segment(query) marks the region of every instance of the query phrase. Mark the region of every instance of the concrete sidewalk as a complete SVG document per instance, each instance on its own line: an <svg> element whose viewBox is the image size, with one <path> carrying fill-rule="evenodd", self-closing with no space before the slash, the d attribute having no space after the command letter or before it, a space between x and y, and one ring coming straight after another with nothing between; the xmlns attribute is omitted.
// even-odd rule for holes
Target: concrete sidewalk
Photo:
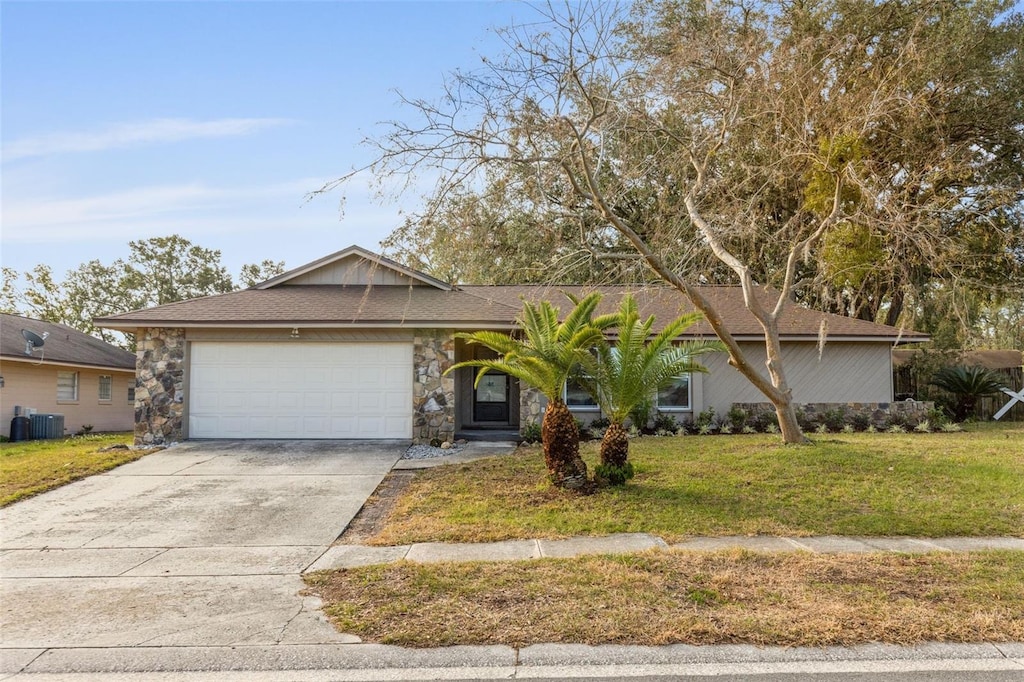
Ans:
<svg viewBox="0 0 1024 682"><path fill-rule="evenodd" d="M515 540L487 543L420 543L398 546L334 545L310 566L307 571L363 566L405 560L418 562L527 560L549 557L564 558L583 555L618 554L657 549L673 549L703 551L734 549L764 552L860 553L885 552L920 553L942 551L950 552L995 549L1024 551L1024 538L1006 537L967 537L933 538L824 536L810 537L739 536L693 538L680 543L670 544L657 536L641 533L629 533L597 537L577 537L559 540Z"/></svg>

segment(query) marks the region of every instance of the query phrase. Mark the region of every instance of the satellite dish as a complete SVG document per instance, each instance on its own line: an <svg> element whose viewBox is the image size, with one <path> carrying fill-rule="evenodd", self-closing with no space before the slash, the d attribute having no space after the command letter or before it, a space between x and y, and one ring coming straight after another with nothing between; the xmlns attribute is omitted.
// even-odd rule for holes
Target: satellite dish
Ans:
<svg viewBox="0 0 1024 682"><path fill-rule="evenodd" d="M45 332L41 335L26 329L22 329L21 332L26 341L25 354L30 356L34 350L43 346L45 339L49 336L49 332Z"/></svg>

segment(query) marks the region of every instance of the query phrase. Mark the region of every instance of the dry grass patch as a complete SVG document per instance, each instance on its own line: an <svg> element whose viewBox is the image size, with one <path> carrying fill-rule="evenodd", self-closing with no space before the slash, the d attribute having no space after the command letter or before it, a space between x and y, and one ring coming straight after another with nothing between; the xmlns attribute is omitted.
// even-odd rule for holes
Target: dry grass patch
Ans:
<svg viewBox="0 0 1024 682"><path fill-rule="evenodd" d="M833 434L810 446L781 446L777 437L767 435L697 436L632 440L629 454L638 474L627 486L584 497L552 488L546 481L542 455L538 446L522 448L511 456L431 469L416 475L368 543L382 545L432 541L475 542L523 538L547 538L647 531L673 542L693 535L892 535L925 537L1024 534L1024 424L999 424L964 433L920 434ZM597 463L597 444L584 445L583 454L591 468Z"/></svg>
<svg viewBox="0 0 1024 682"><path fill-rule="evenodd" d="M39 440L0 444L0 506L5 506L19 500L116 467L140 458L153 450L103 450L114 445L129 445L132 441L132 434L104 434L72 437L63 439Z"/></svg>
<svg viewBox="0 0 1024 682"><path fill-rule="evenodd" d="M310 590L325 599L325 611L339 630L376 642L422 647L468 644L528 645L542 642L639 645L742 643L791 646L851 645L875 641L906 645L928 641L968 642L1024 641L1024 552L908 555L886 554L858 555L766 554L737 551L710 553L664 551L614 557L589 557L508 563L393 564L318 573L306 577Z"/></svg>

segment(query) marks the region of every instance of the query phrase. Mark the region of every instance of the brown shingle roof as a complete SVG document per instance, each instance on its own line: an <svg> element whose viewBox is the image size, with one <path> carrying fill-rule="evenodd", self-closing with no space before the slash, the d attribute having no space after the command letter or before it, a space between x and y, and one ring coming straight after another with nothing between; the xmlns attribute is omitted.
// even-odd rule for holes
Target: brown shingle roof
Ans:
<svg viewBox="0 0 1024 682"><path fill-rule="evenodd" d="M11 359L55 362L79 365L134 370L137 361L134 354L65 325L47 322L10 314L1 314L0 319L0 354ZM42 347L29 356L24 353L26 344L21 332L24 328L42 336L44 332L49 334Z"/></svg>
<svg viewBox="0 0 1024 682"><path fill-rule="evenodd" d="M263 290L252 289L165 305L96 320L101 326L128 330L138 327L165 326L261 326L288 325L440 327L511 327L522 307L522 299L536 302L545 298L564 311L572 305L560 291L583 295L596 289L605 295L598 312L612 312L629 288L622 286L464 286L448 292L430 287L387 286L281 285ZM925 335L863 321L810 310L791 304L780 323L781 336L817 338L823 320L829 337L923 340ZM738 337L761 335L761 329L744 305L739 287L707 287L702 290L720 312L731 332ZM684 296L674 289L660 287L633 289L643 316L654 314L659 321L666 321L693 309ZM688 335L712 335L709 325L702 323L691 328Z"/></svg>

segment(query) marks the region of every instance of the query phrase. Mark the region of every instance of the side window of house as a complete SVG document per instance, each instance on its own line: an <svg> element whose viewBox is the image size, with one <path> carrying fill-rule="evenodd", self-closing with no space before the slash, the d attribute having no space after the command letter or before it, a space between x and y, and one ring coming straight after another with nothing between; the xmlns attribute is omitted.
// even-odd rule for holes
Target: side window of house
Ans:
<svg viewBox="0 0 1024 682"><path fill-rule="evenodd" d="M682 376L674 377L671 383L658 391L657 405L660 410L678 410L682 411L691 409L690 382L690 378L688 374Z"/></svg>
<svg viewBox="0 0 1024 682"><path fill-rule="evenodd" d="M110 402L112 399L112 377L109 375L99 375L99 382L98 397L101 402Z"/></svg>
<svg viewBox="0 0 1024 682"><path fill-rule="evenodd" d="M571 408L583 408L598 407L593 398L583 388L579 383L570 379L565 386L564 393L564 397L566 405Z"/></svg>
<svg viewBox="0 0 1024 682"><path fill-rule="evenodd" d="M127 399L130 404L134 404L135 400L135 395L136 389L134 385L130 385L127 390Z"/></svg>
<svg viewBox="0 0 1024 682"><path fill-rule="evenodd" d="M57 377L57 400L71 402L78 400L78 372L59 371Z"/></svg>

